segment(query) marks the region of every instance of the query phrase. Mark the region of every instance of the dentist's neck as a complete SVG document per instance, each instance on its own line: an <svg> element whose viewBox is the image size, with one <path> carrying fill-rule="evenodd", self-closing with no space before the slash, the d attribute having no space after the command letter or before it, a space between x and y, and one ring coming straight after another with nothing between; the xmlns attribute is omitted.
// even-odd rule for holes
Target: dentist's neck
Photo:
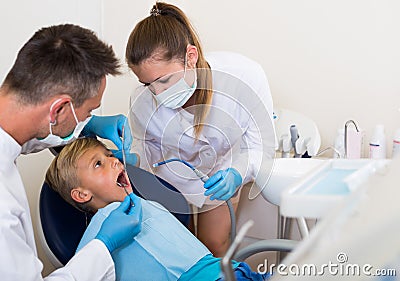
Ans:
<svg viewBox="0 0 400 281"><path fill-rule="evenodd" d="M43 104L34 106L20 103L16 96L10 92L6 92L4 88L0 88L0 127L12 137L21 145L30 140L38 136L40 128L48 116L48 110L49 106Z"/></svg>

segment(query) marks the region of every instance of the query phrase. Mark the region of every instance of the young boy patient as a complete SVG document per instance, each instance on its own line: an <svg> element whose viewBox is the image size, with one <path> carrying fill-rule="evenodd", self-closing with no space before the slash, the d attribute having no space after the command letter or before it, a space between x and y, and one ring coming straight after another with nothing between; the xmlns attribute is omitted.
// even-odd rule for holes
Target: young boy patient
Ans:
<svg viewBox="0 0 400 281"><path fill-rule="evenodd" d="M185 281L202 280L221 280L220 259L214 257L206 247L170 213L158 203L142 199L135 195L131 195L135 204L133 208L142 208L143 217L142 224L142 231L130 242L111 253L115 264L117 280L181 280ZM65 146L51 164L46 175L46 182L68 202L75 207L85 212L95 213L80 242L77 251L83 247L90 241L95 238L105 218L125 199L126 195L123 185L129 193L133 190L121 162L99 141L95 139L87 138L77 140ZM268 276L252 272L249 266L245 263L233 262L233 266L237 280L263 280Z"/></svg>

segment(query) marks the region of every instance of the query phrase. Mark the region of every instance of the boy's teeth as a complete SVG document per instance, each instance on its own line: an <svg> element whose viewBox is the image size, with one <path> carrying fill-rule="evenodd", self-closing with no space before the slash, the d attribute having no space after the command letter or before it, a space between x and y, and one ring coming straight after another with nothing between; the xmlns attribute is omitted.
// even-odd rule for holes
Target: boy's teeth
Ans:
<svg viewBox="0 0 400 281"><path fill-rule="evenodd" d="M116 182L119 187L126 187L129 185L125 183L124 173L122 171L121 173L118 177Z"/></svg>
<svg viewBox="0 0 400 281"><path fill-rule="evenodd" d="M126 187L128 186L124 183L121 183L117 182L117 185L121 187Z"/></svg>

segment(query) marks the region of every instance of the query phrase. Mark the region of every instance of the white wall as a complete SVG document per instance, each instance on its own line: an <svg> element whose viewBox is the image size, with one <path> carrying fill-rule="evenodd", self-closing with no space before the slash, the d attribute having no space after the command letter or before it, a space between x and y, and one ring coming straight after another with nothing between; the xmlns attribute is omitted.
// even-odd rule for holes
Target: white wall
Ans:
<svg viewBox="0 0 400 281"><path fill-rule="evenodd" d="M258 61L264 68L268 76L275 105L302 112L316 121L322 136L322 148L332 145L338 128L342 128L347 120L354 119L359 126L366 131L364 156L367 156L367 144L375 125L380 123L385 125L388 142L388 155L391 156L391 138L396 128L400 127L400 68L400 38L398 34L400 2L393 0L350 0L327 1L310 0L304 1L277 0L238 1L222 0L184 1L169 1L176 4L185 11L196 27L206 51L227 50L240 52ZM131 29L137 21L148 15L154 1L138 1L120 0L116 6L114 1L104 1L104 37L113 43L118 54L123 58L126 41ZM105 98L111 101L104 106L109 107L116 94L124 101L132 88L131 83L136 80L127 76L109 84L113 94ZM117 112L116 107L106 109L112 112Z"/></svg>
<svg viewBox="0 0 400 281"><path fill-rule="evenodd" d="M346 120L353 119L366 131L366 144L376 124L381 123L385 125L388 138L388 152L389 156L393 131L400 126L400 78L400 39L398 35L400 2L396 0L342 0L330 1L308 0L299 1L281 0L260 0L238 1L219 0L185 1L170 1L181 7L193 22L200 36L206 51L227 50L240 52L260 62L268 76L275 105L302 112L316 121L322 135L322 147L331 146L338 127L343 127ZM102 17L102 25L92 27L101 31L101 36L113 46L123 61L125 45L130 32L137 21L147 16L154 1L109 0L97 1L78 1L37 1L19 0L2 3L2 16L0 20L0 33L2 37L0 78L9 69L19 48L39 26L62 21L81 23L93 23ZM123 77L110 79L103 102L103 114L124 113L128 112L127 101L137 79L127 72ZM35 202L44 171L50 156L44 153L25 157L19 161L29 194L32 210L36 209ZM51 266L46 263L45 272L51 271ZM78 5L85 5L85 9L81 10ZM76 14L76 9L85 12ZM38 166L36 162L44 163Z"/></svg>

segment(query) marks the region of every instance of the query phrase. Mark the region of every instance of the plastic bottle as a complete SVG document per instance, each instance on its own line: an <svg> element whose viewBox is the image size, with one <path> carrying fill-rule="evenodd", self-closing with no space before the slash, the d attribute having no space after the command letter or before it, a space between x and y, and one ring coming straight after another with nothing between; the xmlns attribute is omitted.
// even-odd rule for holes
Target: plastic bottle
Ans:
<svg viewBox="0 0 400 281"><path fill-rule="evenodd" d="M393 142L392 158L400 158L400 128L396 130L394 135Z"/></svg>
<svg viewBox="0 0 400 281"><path fill-rule="evenodd" d="M343 158L345 154L344 139L344 128L341 128L337 130L337 135L335 139L334 146L335 150L333 153L333 158ZM339 156L338 154L339 152Z"/></svg>
<svg viewBox="0 0 400 281"><path fill-rule="evenodd" d="M384 131L384 126L382 125L377 125L375 128L369 144L369 154L370 158L375 159L382 159L386 158L386 137Z"/></svg>

